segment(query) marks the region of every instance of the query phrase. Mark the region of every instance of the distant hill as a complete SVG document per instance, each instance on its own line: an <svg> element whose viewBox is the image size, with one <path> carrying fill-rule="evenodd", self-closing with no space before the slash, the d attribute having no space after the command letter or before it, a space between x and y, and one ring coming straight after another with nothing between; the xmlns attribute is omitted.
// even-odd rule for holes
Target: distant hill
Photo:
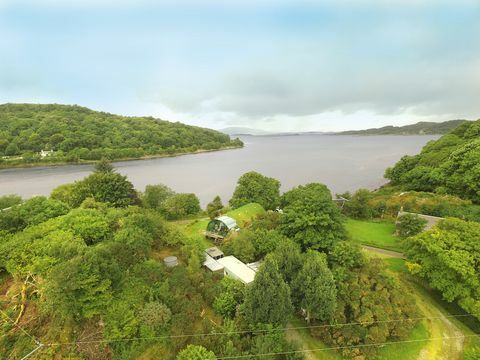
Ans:
<svg viewBox="0 0 480 360"><path fill-rule="evenodd" d="M254 129L246 127L230 127L219 130L219 131L223 133L231 136L238 135L268 135L272 133L267 131L256 129Z"/></svg>
<svg viewBox="0 0 480 360"><path fill-rule="evenodd" d="M7 167L17 165L90 161L105 158L113 160L162 156L243 146L239 139L232 140L229 136L218 131L149 117L129 117L96 111L76 105L42 104L2 104L0 108L0 167Z"/></svg>
<svg viewBox="0 0 480 360"><path fill-rule="evenodd" d="M363 130L351 130L337 133L337 135L438 135L442 135L447 133L454 129L463 123L467 122L469 120L449 120L451 121L439 122L419 122L415 124L403 126L387 126L379 128L374 128Z"/></svg>

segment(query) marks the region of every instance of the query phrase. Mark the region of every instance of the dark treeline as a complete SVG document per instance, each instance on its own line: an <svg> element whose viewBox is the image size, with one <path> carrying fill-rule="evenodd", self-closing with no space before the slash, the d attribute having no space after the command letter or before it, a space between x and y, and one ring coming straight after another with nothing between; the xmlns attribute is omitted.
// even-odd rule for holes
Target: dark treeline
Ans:
<svg viewBox="0 0 480 360"><path fill-rule="evenodd" d="M469 120L449 120L451 121L439 122L419 122L414 124L402 126L387 126L379 128L373 128L362 130L351 130L338 133L340 135L427 135L446 134L458 126L468 121Z"/></svg>
<svg viewBox="0 0 480 360"><path fill-rule="evenodd" d="M5 166L21 163L31 164L37 162L75 162L83 160L115 159L140 158L145 156L166 155L191 152L202 150L213 150L233 146L243 146L239 139L231 140L229 136L214 130L170 122L150 117L128 117L90 110L84 107L52 104L47 105L27 104L0 104L0 161ZM52 152L42 158L39 152L43 150Z"/></svg>

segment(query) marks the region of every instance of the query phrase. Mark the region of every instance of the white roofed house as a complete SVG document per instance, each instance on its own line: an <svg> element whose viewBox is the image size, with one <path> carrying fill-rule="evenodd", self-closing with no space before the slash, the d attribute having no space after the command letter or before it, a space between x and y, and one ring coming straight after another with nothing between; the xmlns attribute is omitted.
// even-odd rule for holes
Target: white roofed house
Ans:
<svg viewBox="0 0 480 360"><path fill-rule="evenodd" d="M227 256L218 260L218 264L219 262L224 268L224 274L233 278L239 280L245 284L248 284L254 281L255 276L256 272L251 268L233 256Z"/></svg>
<svg viewBox="0 0 480 360"><path fill-rule="evenodd" d="M224 275L238 280L246 284L253 282L256 274L256 267L247 265L235 257L233 256L224 256L223 252L216 247L213 247L205 250L205 260L203 265L211 271L216 272L223 271Z"/></svg>

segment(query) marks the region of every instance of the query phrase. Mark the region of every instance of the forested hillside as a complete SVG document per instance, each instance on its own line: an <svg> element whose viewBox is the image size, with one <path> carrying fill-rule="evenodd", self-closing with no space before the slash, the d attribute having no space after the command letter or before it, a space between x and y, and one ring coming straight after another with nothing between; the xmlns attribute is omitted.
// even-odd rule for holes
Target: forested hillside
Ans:
<svg viewBox="0 0 480 360"><path fill-rule="evenodd" d="M352 130L339 133L341 135L428 135L445 134L468 121L466 120L449 120L451 121L439 122L419 122L415 124L403 126L387 126L379 128L374 128L362 130Z"/></svg>
<svg viewBox="0 0 480 360"><path fill-rule="evenodd" d="M100 112L77 106L51 104L47 105L27 104L2 104L0 108L0 166L6 167L10 165L52 162L75 162L85 160L141 158L147 156L158 156L192 152L203 150L212 150L243 145L238 139L232 141L229 136L214 130L174 123L150 117L127 117ZM50 152L40 154L41 150Z"/></svg>
<svg viewBox="0 0 480 360"><path fill-rule="evenodd" d="M471 200L476 203L480 203L480 120L473 122L464 123L438 140L429 142L422 150L420 154L413 156L405 156L393 167L386 170L385 177L391 180L391 185L398 185L407 190L413 190L452 194Z"/></svg>

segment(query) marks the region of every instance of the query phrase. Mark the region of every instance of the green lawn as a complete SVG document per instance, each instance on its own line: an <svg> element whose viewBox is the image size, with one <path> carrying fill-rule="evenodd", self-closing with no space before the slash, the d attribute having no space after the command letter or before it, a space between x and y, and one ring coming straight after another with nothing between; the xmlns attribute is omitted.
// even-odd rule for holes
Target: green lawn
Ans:
<svg viewBox="0 0 480 360"><path fill-rule="evenodd" d="M202 218L189 221L182 220L182 221L173 222L182 229L189 238L194 241L200 242L204 248L212 246L212 244L209 240L205 238L204 232L210 219L206 218ZM265 211L261 205L255 203L251 203L227 212L224 214L235 219L239 227L242 228L260 214L265 213Z"/></svg>
<svg viewBox="0 0 480 360"><path fill-rule="evenodd" d="M357 243L395 251L403 251L398 237L394 235L395 231L395 224L388 222L384 222L364 221L351 219L349 218L346 223L347 232L352 241Z"/></svg>

